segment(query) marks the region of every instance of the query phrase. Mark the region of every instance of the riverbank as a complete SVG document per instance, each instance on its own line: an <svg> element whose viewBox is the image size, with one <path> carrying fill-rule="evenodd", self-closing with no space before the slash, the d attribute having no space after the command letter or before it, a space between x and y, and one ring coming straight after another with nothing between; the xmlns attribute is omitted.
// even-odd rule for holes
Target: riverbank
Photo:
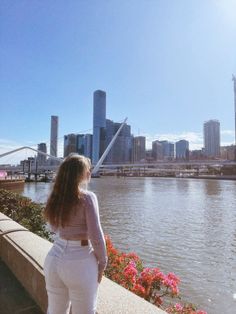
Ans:
<svg viewBox="0 0 236 314"><path fill-rule="evenodd" d="M181 178L188 179L202 179L221 180L236 180L236 175L198 175L200 176L182 175L177 176L175 175L161 175L153 173L154 174L137 175L139 174L125 174L121 175L113 174L103 174L100 176L105 177L123 177L132 178L141 177L146 178L144 177L157 178L172 178L183 179Z"/></svg>
<svg viewBox="0 0 236 314"><path fill-rule="evenodd" d="M222 175L203 175L199 176L194 176L189 178L196 179L203 179L218 180L236 180L236 175L229 176L224 175L220 176Z"/></svg>

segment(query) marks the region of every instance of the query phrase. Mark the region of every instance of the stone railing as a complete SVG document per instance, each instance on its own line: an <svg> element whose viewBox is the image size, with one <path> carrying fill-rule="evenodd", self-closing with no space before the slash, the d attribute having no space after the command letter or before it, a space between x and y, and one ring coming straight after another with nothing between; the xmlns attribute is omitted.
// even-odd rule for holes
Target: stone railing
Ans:
<svg viewBox="0 0 236 314"><path fill-rule="evenodd" d="M45 287L45 283L43 271L43 266L44 260L48 252L52 245L50 242L32 233L5 215L0 212L0 257L6 264L25 289L26 289L34 301L37 303L44 313L46 313L47 305L47 296ZM167 313L163 311L108 279L104 277L99 288L98 307L97 309L99 314L127 314L132 313L136 314L140 313L155 314L163 314Z"/></svg>

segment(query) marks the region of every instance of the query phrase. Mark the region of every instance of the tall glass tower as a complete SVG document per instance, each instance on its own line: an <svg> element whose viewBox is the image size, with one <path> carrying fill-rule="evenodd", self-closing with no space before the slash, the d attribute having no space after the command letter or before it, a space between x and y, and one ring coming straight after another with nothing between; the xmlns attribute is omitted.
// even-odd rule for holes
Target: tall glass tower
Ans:
<svg viewBox="0 0 236 314"><path fill-rule="evenodd" d="M92 164L96 164L103 153L105 149L105 144L106 144L105 140L106 138L105 134L106 126L106 94L104 91L100 90L96 90L93 95L93 139L92 160Z"/></svg>
<svg viewBox="0 0 236 314"><path fill-rule="evenodd" d="M37 160L39 165L41 166L46 164L46 156L39 153L37 155ZM47 148L46 143L41 143L39 144L38 145L38 150L42 152L47 153Z"/></svg>
<svg viewBox="0 0 236 314"><path fill-rule="evenodd" d="M219 157L220 155L220 122L217 120L209 120L204 123L204 142L205 154L209 157Z"/></svg>
<svg viewBox="0 0 236 314"><path fill-rule="evenodd" d="M57 157L57 153L58 135L58 116L51 116L51 128L50 145L50 155L53 156Z"/></svg>
<svg viewBox="0 0 236 314"><path fill-rule="evenodd" d="M176 159L182 159L184 160L188 158L189 148L189 142L185 140L180 140L175 143L176 149Z"/></svg>

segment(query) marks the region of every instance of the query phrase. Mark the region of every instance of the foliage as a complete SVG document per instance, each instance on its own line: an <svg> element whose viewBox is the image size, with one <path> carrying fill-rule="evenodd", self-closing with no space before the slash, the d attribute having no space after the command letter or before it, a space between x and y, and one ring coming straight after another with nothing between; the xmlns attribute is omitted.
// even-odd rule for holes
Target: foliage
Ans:
<svg viewBox="0 0 236 314"><path fill-rule="evenodd" d="M180 305L182 304L179 303L174 304L176 305L169 306L169 307L165 309L169 314L208 314L205 311L201 310L197 310L195 306L191 304Z"/></svg>
<svg viewBox="0 0 236 314"><path fill-rule="evenodd" d="M0 212L6 215L32 232L46 239L50 239L50 234L46 227L45 222L42 215L42 210L43 208L41 204L34 203L28 198L4 189L0 189Z"/></svg>
<svg viewBox="0 0 236 314"><path fill-rule="evenodd" d="M148 301L172 314L206 314L206 312L198 310L191 304L182 305L178 303L174 305L170 305L170 300L176 298L180 298L178 284L180 283L180 279L175 274L171 273L166 275L158 268L145 268L139 257L134 253L124 253L118 250L114 247L110 238L106 235L106 240L108 259L108 264L105 273L107 277Z"/></svg>

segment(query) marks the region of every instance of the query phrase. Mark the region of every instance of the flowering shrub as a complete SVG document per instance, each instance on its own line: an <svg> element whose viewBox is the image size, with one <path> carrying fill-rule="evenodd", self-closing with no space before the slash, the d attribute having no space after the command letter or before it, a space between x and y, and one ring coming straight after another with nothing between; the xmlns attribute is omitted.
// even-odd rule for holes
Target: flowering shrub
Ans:
<svg viewBox="0 0 236 314"><path fill-rule="evenodd" d="M181 305L180 303L176 303L176 304L165 309L168 313L173 314L207 314L207 312L200 310L196 310L196 308L195 306L191 304Z"/></svg>
<svg viewBox="0 0 236 314"><path fill-rule="evenodd" d="M108 259L108 264L105 273L106 276L139 296L172 314L207 314L206 312L198 310L192 305L187 304L183 305L177 303L174 305L168 305L170 304L169 300L175 298L180 298L178 284L180 283L180 279L175 274L171 273L166 275L157 268L144 268L143 264L139 257L134 253L124 253L116 249L113 245L110 237L106 236L106 240Z"/></svg>
<svg viewBox="0 0 236 314"><path fill-rule="evenodd" d="M13 192L4 189L0 189L0 211L32 232L42 237L50 240L50 233L46 228L44 220L42 216L42 212L43 206L34 202L32 202L30 198L25 197Z"/></svg>

